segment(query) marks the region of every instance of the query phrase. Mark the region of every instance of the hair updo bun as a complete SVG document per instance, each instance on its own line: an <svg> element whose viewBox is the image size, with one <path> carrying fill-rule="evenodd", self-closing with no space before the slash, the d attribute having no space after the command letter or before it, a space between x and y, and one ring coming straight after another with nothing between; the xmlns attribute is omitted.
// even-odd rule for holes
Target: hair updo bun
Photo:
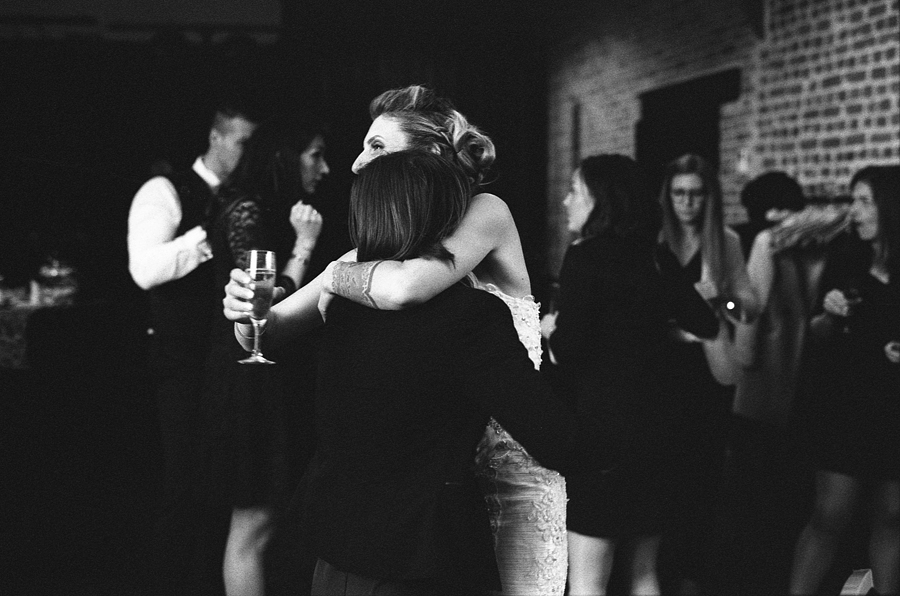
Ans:
<svg viewBox="0 0 900 596"><path fill-rule="evenodd" d="M480 184L496 157L494 145L490 138L467 120L463 114L456 110L448 99L437 96L432 89L419 85L385 91L371 101L369 111L373 120L381 115L399 122L401 130L409 137L409 148L433 151L451 159L460 166L474 184Z"/></svg>

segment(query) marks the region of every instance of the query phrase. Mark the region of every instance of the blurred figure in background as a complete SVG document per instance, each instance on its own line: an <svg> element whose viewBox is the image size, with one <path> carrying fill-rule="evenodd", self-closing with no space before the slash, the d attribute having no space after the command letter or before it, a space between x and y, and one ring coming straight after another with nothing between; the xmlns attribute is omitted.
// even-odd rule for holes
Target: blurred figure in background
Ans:
<svg viewBox="0 0 900 596"><path fill-rule="evenodd" d="M231 510L230 528L224 555L224 582L227 596L262 595L265 591L264 557L277 520L311 453L303 454L301 445L309 439L313 409L310 395L299 396L292 386L290 402L284 395L293 376L290 361L276 366L240 366L237 362L245 355L234 339L233 324L223 317L217 317L213 326L211 350L207 366L204 412L207 425L206 460L209 464L214 502ZM329 170L324 154L325 145L322 125L293 117L279 117L264 121L252 135L236 168L220 188L211 215L210 241L215 255L215 285L221 293L233 268L247 269L250 249L273 250L276 254L278 298L291 294L303 283L322 225L322 216L307 202Z"/></svg>
<svg viewBox="0 0 900 596"><path fill-rule="evenodd" d="M199 409L204 364L209 350L210 327L219 305L219 289L213 279L212 253L202 226L216 189L235 167L258 120L256 112L246 104L231 100L216 109L210 132L208 149L189 168L151 178L138 191L133 200L128 217L128 239L129 271L136 284L150 294L150 367L154 377L164 463L163 497L156 529L155 559L150 574L158 583L158 594L204 594L200 585L212 580L205 574L209 567L204 563L209 533L201 524L206 515L199 509L195 480L198 469Z"/></svg>
<svg viewBox="0 0 900 596"><path fill-rule="evenodd" d="M822 244L797 240L793 245L776 247L770 228L789 214L801 211L806 204L800 185L784 173L771 172L752 181L742 190L741 199L751 220L742 230L750 240L752 248L748 262L748 273L762 312L752 325L737 326L737 341L742 343L734 353L741 357L742 368L733 409L738 418L783 428L789 420L801 355L805 341L809 313L817 294L817 280L824 264Z"/></svg>
<svg viewBox="0 0 900 596"><path fill-rule="evenodd" d="M900 423L900 166L869 166L855 173L850 184L853 201L850 210L851 234L840 237L829 256L822 279L820 297L811 324L812 341L817 341L815 364L804 386L816 466L814 510L796 545L790 581L790 594L816 594L833 561L839 544L851 521L865 487L873 502L868 564L873 570L874 587L879 594L897 594L900 589L900 495L900 433L896 432Z"/></svg>
<svg viewBox="0 0 900 596"><path fill-rule="evenodd" d="M572 185L565 201L569 231L579 236L568 248L560 275L559 314L544 315L541 327L556 366L556 385L582 415L605 421L614 420L627 432L620 465L604 474L568 478L569 595L605 595L613 566L614 553L620 549L629 565L629 594L660 594L657 558L669 485L679 479L670 477L671 454L670 432L678 398L666 355L669 318L675 304L657 269L654 254L659 227L659 206L645 185L645 176L633 159L618 154L586 157L572 176ZM718 331L717 320L690 284L682 284L681 289L694 295L700 322L686 321L685 326L698 334L712 336Z"/></svg>
<svg viewBox="0 0 900 596"><path fill-rule="evenodd" d="M752 251L753 244L759 233L771 227L789 214L802 210L806 205L806 199L798 182L787 174L780 171L773 171L761 175L747 183L741 191L740 200L747 214L747 222L733 227L740 237L743 253L749 257Z"/></svg>
<svg viewBox="0 0 900 596"><path fill-rule="evenodd" d="M741 368L736 387L729 446L729 459L717 538L721 539L723 588L734 594L769 594L782 592L790 554L777 546L787 544L779 538L795 519L792 509L784 507L784 502L801 498L801 464L793 437L794 426L794 404L801 359L806 342L809 316L818 292L817 285L824 263L824 242L810 242L812 235L796 236L790 246L777 245L771 228L776 227L775 235L783 233L785 217L805 209L805 197L799 184L784 172L769 172L751 181L742 189L741 200L750 221L737 229L749 255L748 275L760 302L761 314L752 324L736 325L736 352Z"/></svg>
<svg viewBox="0 0 900 596"><path fill-rule="evenodd" d="M687 331L681 321L672 320L668 350L671 372L680 386L677 394L680 398L673 448L678 464L673 509L669 514L671 523L664 534L662 555L669 570L675 574L672 581L702 585L709 582L715 571L709 540L713 526L725 462L727 427L737 369L733 353L734 328L740 320L751 320L758 312L758 302L747 274L738 235L724 224L721 185L713 168L700 156L687 154L668 164L660 198L663 214L662 230L657 250L657 260L664 277L693 284L719 316L719 332L714 340L702 339Z"/></svg>

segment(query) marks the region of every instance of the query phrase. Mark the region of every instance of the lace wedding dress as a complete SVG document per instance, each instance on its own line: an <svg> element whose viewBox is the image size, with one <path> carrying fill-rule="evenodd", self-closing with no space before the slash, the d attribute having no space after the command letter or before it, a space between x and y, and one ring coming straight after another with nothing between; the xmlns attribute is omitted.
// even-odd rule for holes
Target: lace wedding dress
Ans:
<svg viewBox="0 0 900 596"><path fill-rule="evenodd" d="M496 556L504 595L515 596L547 596L563 594L567 575L566 498L565 479L557 472L544 468L492 418L476 454L476 472L489 509ZM541 361L539 306L532 297L516 298L505 294L492 284L482 284L470 274L473 287L492 293L502 299L510 309L520 339L537 369Z"/></svg>

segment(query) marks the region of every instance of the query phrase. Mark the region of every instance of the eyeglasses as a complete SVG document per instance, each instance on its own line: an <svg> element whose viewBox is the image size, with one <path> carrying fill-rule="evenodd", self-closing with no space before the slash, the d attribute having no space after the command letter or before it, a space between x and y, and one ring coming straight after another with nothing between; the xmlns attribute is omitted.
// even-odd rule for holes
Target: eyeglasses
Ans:
<svg viewBox="0 0 900 596"><path fill-rule="evenodd" d="M704 198L706 195L706 191L702 189L688 189L676 188L670 190L670 195L673 201L673 202L684 203L690 200L698 200Z"/></svg>

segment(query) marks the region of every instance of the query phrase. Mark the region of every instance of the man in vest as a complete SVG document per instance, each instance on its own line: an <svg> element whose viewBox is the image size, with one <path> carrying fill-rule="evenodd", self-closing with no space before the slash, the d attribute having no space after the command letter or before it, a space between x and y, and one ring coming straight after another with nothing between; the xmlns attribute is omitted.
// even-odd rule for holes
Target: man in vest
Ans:
<svg viewBox="0 0 900 596"><path fill-rule="evenodd" d="M168 583L158 589L164 594L200 594L205 590L196 583L203 581L204 560L215 560L215 540L209 547L211 535L202 521L206 513L200 505L197 481L200 437L199 408L212 319L221 307L222 288L215 288L211 252L202 223L218 186L238 164L245 143L256 127L258 118L243 106L223 104L216 111L209 134L209 147L189 169L151 178L136 193L129 212L128 233L129 270L135 283L150 294L150 368L154 375L165 472L162 506L155 530L156 563L150 573Z"/></svg>

